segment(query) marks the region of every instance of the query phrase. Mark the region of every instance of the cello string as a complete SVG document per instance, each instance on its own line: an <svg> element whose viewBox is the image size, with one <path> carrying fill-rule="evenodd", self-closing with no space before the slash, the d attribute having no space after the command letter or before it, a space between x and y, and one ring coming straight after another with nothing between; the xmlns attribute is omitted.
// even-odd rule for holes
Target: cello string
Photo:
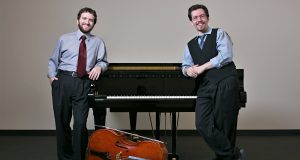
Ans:
<svg viewBox="0 0 300 160"><path fill-rule="evenodd" d="M138 157L132 156L123 156L119 157L115 160L149 160L151 159L146 159Z"/></svg>
<svg viewBox="0 0 300 160"><path fill-rule="evenodd" d="M107 126L95 125L95 126L111 130L126 134L133 136L134 136L148 140L157 142L165 144L165 142L159 140L153 139L147 137L141 136L137 134L133 134L128 132L123 131L108 127Z"/></svg>

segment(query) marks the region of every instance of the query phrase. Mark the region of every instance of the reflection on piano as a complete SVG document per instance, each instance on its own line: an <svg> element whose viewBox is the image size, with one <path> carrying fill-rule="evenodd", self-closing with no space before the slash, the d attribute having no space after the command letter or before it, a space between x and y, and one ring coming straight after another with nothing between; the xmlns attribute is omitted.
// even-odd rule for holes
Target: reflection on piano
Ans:
<svg viewBox="0 0 300 160"><path fill-rule="evenodd" d="M160 112L170 112L172 116L172 153L170 157L175 159L177 157L176 152L176 112L194 112L196 95L195 84L195 80L192 78L188 78L183 75L181 71L181 63L111 63L108 70L102 75L100 77L91 88L90 97L93 104L92 106L96 108L110 108L110 112L129 112L131 130L136 131L136 120L137 112L156 112L156 138L159 139L160 123ZM243 86L243 69L237 69L240 83L240 106L245 108L246 98L246 93ZM95 117L95 124L97 124L97 117Z"/></svg>

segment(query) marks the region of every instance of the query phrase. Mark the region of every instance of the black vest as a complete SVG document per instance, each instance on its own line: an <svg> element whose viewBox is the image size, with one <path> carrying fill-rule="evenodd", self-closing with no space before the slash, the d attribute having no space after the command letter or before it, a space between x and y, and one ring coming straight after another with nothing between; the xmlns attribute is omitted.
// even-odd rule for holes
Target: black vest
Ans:
<svg viewBox="0 0 300 160"><path fill-rule="evenodd" d="M206 35L206 39L204 43L202 50L198 42L198 36L194 38L188 42L188 47L191 55L194 62L194 64L198 64L201 65L207 62L212 58L218 55L218 52L216 46L217 29L212 29L212 33ZM237 76L235 64L232 62L220 68L215 68L208 70L207 70L202 74L197 77L197 82L200 83L206 78L207 79L211 82L216 83L225 78L229 76Z"/></svg>

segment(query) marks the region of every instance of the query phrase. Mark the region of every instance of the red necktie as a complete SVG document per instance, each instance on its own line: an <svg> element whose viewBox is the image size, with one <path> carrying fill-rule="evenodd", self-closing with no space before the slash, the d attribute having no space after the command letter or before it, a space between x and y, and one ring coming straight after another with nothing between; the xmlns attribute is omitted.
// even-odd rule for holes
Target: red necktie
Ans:
<svg viewBox="0 0 300 160"><path fill-rule="evenodd" d="M84 77L82 76L86 75L86 59L87 55L86 50L86 46L85 41L86 37L84 35L81 37L81 41L79 49L78 63L77 66L77 73L78 77Z"/></svg>

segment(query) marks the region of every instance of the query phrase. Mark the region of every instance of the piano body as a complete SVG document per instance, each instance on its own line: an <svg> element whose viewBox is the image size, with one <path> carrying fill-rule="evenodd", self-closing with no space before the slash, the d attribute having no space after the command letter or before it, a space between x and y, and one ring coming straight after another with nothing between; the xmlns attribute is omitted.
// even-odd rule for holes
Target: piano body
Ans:
<svg viewBox="0 0 300 160"><path fill-rule="evenodd" d="M91 90L90 96L94 108L110 108L110 112L129 112L131 130L136 130L136 120L137 112L156 112L156 138L159 139L160 125L160 112L170 112L172 116L172 151L171 158L176 159L176 112L194 112L196 95L195 84L195 79L185 77L181 71L181 63L111 63L108 70L97 80ZM243 86L243 69L238 69L238 76L240 83L240 106L245 108L246 98L246 93ZM96 119L95 117L95 124L97 124Z"/></svg>

